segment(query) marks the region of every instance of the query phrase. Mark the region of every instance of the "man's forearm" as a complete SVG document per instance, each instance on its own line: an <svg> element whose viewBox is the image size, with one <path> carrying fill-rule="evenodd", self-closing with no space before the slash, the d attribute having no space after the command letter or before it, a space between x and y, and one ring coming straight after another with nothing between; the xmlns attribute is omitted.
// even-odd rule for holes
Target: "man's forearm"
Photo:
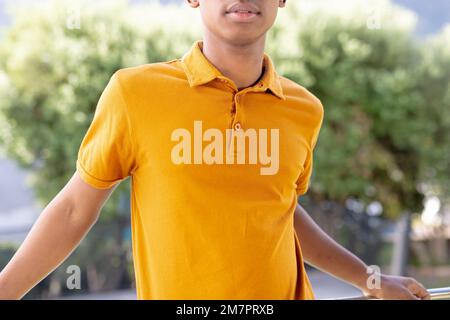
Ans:
<svg viewBox="0 0 450 320"><path fill-rule="evenodd" d="M25 240L9 263L0 273L0 299L20 299L31 289L59 265L74 249L96 220L97 215L93 214L89 215L76 213L75 206L62 197L56 197L44 210L32 228Z"/></svg>
<svg viewBox="0 0 450 320"><path fill-rule="evenodd" d="M336 277L350 283L358 288L363 289L366 285L367 273L367 265L353 254L335 241L330 237L318 226L304 209L299 205L297 205L294 218L295 228L297 234L301 245L303 256L306 262L321 270L331 274Z"/></svg>

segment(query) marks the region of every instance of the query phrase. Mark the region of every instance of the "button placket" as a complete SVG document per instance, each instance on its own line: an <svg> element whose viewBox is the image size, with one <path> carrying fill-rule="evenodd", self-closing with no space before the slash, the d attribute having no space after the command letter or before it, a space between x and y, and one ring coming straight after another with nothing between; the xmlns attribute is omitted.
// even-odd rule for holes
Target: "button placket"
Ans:
<svg viewBox="0 0 450 320"><path fill-rule="evenodd" d="M243 126L242 118L242 114L243 110L242 109L242 98L241 94L237 93L239 94L235 94L234 99L234 110L232 122L232 129L235 130L241 130Z"/></svg>
<svg viewBox="0 0 450 320"><path fill-rule="evenodd" d="M242 101L244 96L247 92L262 92L266 90L266 86L263 82L259 82L252 87L239 91L235 88L233 88L234 93L233 98L231 112L231 132L229 141L227 143L227 155L235 157L237 155L242 152L245 152L245 150L238 150L236 143L237 141L236 134L243 134L245 130L244 127L245 125L244 120L243 105ZM231 153L231 142L235 143L233 150L233 156ZM220 81L225 82L230 86L230 82L224 79L220 79Z"/></svg>
<svg viewBox="0 0 450 320"><path fill-rule="evenodd" d="M231 140L228 146L228 153L231 153L231 142L235 143L234 144L233 152L233 156L237 156L240 152L245 152L245 150L238 150L237 139L237 134L242 134L244 129L243 126L243 108L242 104L243 94L242 92L240 93L236 93L233 99L235 110L232 120L231 125L232 132L231 136Z"/></svg>

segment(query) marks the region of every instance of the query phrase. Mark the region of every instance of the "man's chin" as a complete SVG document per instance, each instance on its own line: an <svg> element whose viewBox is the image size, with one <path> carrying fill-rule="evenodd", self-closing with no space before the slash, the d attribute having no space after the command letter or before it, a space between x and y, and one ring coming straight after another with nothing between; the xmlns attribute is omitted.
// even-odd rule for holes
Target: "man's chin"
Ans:
<svg viewBox="0 0 450 320"><path fill-rule="evenodd" d="M227 34L222 37L226 42L235 46L245 46L253 44L258 42L261 38L264 33L260 34L250 34L244 30L239 30L241 31L231 32Z"/></svg>
<svg viewBox="0 0 450 320"><path fill-rule="evenodd" d="M240 46L242 47L251 45L257 42L258 40L258 38L252 37L242 37L242 35L238 35L240 36L231 37L226 39L227 43L234 46Z"/></svg>

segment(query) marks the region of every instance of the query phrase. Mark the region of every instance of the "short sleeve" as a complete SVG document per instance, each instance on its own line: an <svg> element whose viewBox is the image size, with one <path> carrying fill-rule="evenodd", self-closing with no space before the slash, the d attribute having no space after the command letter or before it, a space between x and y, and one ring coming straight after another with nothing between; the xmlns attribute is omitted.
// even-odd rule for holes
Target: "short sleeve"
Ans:
<svg viewBox="0 0 450 320"><path fill-rule="evenodd" d="M314 157L313 152L317 143L320 131L323 121L323 106L319 103L320 116L318 121L315 126L311 138L311 142L308 149L304 165L303 164L304 169L298 178L296 184L297 185L296 190L297 196L303 195L308 191L313 169Z"/></svg>
<svg viewBox="0 0 450 320"><path fill-rule="evenodd" d="M111 187L120 181L131 175L136 165L133 145L132 132L132 128L125 99L117 72L112 77L102 94L97 105L92 122L82 141L78 154L76 166L78 173L85 182L96 188L102 189L106 189Z"/></svg>

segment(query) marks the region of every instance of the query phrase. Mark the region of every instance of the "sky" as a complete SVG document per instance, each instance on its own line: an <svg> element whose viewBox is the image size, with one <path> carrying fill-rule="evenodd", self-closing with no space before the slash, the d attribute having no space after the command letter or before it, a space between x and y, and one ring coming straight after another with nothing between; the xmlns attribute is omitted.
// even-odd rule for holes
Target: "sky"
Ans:
<svg viewBox="0 0 450 320"><path fill-rule="evenodd" d="M431 33L439 32L444 25L450 23L450 0L392 0L396 3L412 10L418 14L419 18L417 32L420 35L427 35ZM0 0L0 27L6 26L11 22L5 12L5 4L17 3L19 0ZM159 0L164 3L175 3L185 0ZM132 3L141 3L146 2L149 0L131 0ZM338 0L342 2L346 0ZM301 0L294 0L299 1Z"/></svg>
<svg viewBox="0 0 450 320"><path fill-rule="evenodd" d="M419 23L417 29L417 33L422 35L437 32L446 24L450 24L450 0L395 0L396 3L412 10L419 15Z"/></svg>

